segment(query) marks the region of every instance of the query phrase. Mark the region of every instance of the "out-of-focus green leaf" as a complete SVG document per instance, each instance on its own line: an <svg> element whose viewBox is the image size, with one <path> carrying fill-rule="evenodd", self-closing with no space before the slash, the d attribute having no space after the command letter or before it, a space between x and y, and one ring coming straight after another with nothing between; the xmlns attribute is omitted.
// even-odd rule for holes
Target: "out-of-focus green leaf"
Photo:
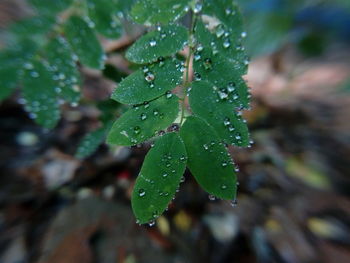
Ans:
<svg viewBox="0 0 350 263"><path fill-rule="evenodd" d="M76 16L71 16L65 25L65 34L68 41L74 51L78 57L81 63L89 67L97 69L102 69L104 66L105 55L99 42L96 36L92 30L84 20Z"/></svg>
<svg viewBox="0 0 350 263"><path fill-rule="evenodd" d="M80 97L79 85L81 84L80 78L80 74L75 63L74 56L69 45L64 38L59 37L50 41L46 49L46 55L52 69L54 73L54 78L57 82L59 94L63 99L67 101L72 103L76 103L79 101Z"/></svg>
<svg viewBox="0 0 350 263"><path fill-rule="evenodd" d="M187 157L185 147L179 136L175 133L169 133L158 138L155 143L153 148L147 154L142 167L135 184L132 196L132 207L138 223L143 224L154 220L162 214L174 196L177 188L178 188L183 174L185 170Z"/></svg>
<svg viewBox="0 0 350 263"><path fill-rule="evenodd" d="M236 177L233 163L227 151L213 127L206 123L205 121L198 117L190 116L186 120L180 131L180 135L185 144L188 160L187 165L193 175L205 191L219 198L227 200L235 199L237 186L236 185Z"/></svg>
<svg viewBox="0 0 350 263"><path fill-rule="evenodd" d="M117 1L105 0L87 0L88 14L91 20L94 22L96 30L103 35L108 38L114 39L120 37L122 32L122 25L118 14L120 11L115 3Z"/></svg>
<svg viewBox="0 0 350 263"><path fill-rule="evenodd" d="M166 24L174 21L178 19L184 15L188 10L189 0L140 0L132 7L131 14L134 21L138 23L143 24L150 25L159 23L162 24Z"/></svg>
<svg viewBox="0 0 350 263"><path fill-rule="evenodd" d="M30 4L38 10L38 12L45 14L50 14L50 15L59 13L60 12L68 8L73 2L73 0L29 0Z"/></svg>
<svg viewBox="0 0 350 263"><path fill-rule="evenodd" d="M76 153L75 156L80 159L83 159L89 156L95 152L99 146L100 145L104 142L108 132L112 126L113 122L109 121L109 122L103 124L103 126L85 135L80 142Z"/></svg>
<svg viewBox="0 0 350 263"><path fill-rule="evenodd" d="M57 88L53 73L48 66L41 61L37 60L32 60L31 62L26 64L25 67L22 78L22 82L23 90L22 88L23 97L26 101L25 109L29 112L34 121L43 127L51 129L55 126L60 118L60 114L59 107L57 99Z"/></svg>
<svg viewBox="0 0 350 263"><path fill-rule="evenodd" d="M233 107L234 103L234 99L237 94L235 91L235 87L233 84L224 89L220 89L207 82L199 81L193 83L189 98L190 98L190 105L194 114L199 116L208 122L216 131L222 139L224 143L240 146L247 146L250 144L249 139L249 134L247 125L238 112L234 111Z"/></svg>
<svg viewBox="0 0 350 263"><path fill-rule="evenodd" d="M125 104L137 104L154 99L162 95L166 92L173 89L181 83L183 73L181 68L183 67L180 61L169 58L156 63L144 67L135 72L122 81L115 90L112 95L112 99Z"/></svg>
<svg viewBox="0 0 350 263"><path fill-rule="evenodd" d="M128 50L126 54L127 59L135 63L142 64L149 63L157 61L161 57L166 57L174 54L182 49L188 40L188 34L187 30L182 26L174 24L157 28L157 30L148 33L135 42Z"/></svg>
<svg viewBox="0 0 350 263"><path fill-rule="evenodd" d="M107 138L107 143L125 146L132 146L143 142L155 136L160 131L168 127L177 117L179 110L178 98L174 95L168 94L148 103L134 107L122 115L114 124Z"/></svg>

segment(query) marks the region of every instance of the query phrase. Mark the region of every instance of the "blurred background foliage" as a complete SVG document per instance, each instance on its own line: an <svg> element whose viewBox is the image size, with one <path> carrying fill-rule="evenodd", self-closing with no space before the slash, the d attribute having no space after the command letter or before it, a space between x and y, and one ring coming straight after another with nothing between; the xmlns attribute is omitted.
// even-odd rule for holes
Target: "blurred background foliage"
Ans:
<svg viewBox="0 0 350 263"><path fill-rule="evenodd" d="M186 171L185 182L164 216L160 217L155 227L137 226L130 207L130 193L144 157L150 145L146 144L131 148L99 146L96 152L84 160L74 157L80 141L87 133L99 128L103 120L110 117L112 107L117 109L115 115L126 110L107 101L115 84L136 68L124 59L124 51L144 29L126 22L126 34L114 41L99 38L108 55L107 66L102 73L81 67L83 99L78 107L62 105L62 120L54 130L48 131L35 125L21 106L18 92L0 104L0 263L31 262L69 263L84 262L139 262L282 263L337 263L348 262L350 257L350 92L350 2L346 0L239 0L245 18L247 32L246 47L251 58L249 73L246 77L254 98L252 108L246 115L255 144L251 149L231 149L232 156L240 168L238 204L233 208L229 203L209 198ZM0 48L8 48L27 53L43 44L41 33L50 23L50 19L38 23L37 30L20 20L34 14L24 0L0 0ZM118 1L127 8L131 1Z"/></svg>

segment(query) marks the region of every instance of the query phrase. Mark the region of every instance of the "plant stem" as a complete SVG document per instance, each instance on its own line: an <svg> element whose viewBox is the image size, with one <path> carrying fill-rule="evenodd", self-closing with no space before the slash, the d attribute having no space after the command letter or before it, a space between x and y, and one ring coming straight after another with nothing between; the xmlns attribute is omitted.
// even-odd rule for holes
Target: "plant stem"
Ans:
<svg viewBox="0 0 350 263"><path fill-rule="evenodd" d="M189 53L186 59L186 63L185 68L186 68L186 72L183 84L183 98L180 98L181 102L181 109L182 107L181 113L181 117L180 124L181 126L183 122L185 117L186 104L186 101L187 89L190 84L190 76L189 76L191 61L193 56L193 52L194 46L193 47L194 41L193 42L194 31L197 19L197 15L193 13L192 14L192 19L189 33L189 37L188 41L189 45Z"/></svg>

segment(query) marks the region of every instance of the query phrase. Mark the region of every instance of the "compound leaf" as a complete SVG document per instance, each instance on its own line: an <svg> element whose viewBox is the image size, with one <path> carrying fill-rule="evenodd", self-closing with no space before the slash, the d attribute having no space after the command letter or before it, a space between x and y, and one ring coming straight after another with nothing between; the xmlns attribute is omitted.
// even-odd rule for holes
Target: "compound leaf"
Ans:
<svg viewBox="0 0 350 263"><path fill-rule="evenodd" d="M157 28L157 30L149 32L134 43L128 50L126 54L126 58L130 61L140 64L144 64L153 62L157 61L159 57L166 57L174 54L182 49L188 40L188 33L186 28L179 25L173 24Z"/></svg>
<svg viewBox="0 0 350 263"><path fill-rule="evenodd" d="M172 94L168 94L146 104L135 106L122 115L114 124L107 138L107 143L125 146L132 146L143 142L150 138L154 137L159 131L168 127L177 117L179 110L179 106L178 97Z"/></svg>
<svg viewBox="0 0 350 263"><path fill-rule="evenodd" d="M197 82L193 82L189 97L191 108L194 114L199 116L208 122L216 131L226 144L231 144L239 146L247 146L250 144L249 139L248 127L240 115L233 108L235 95L236 96L234 83L223 90L221 90L207 82L199 81Z"/></svg>
<svg viewBox="0 0 350 263"><path fill-rule="evenodd" d="M23 96L26 101L25 109L29 112L34 121L43 127L51 129L56 125L60 117L59 105L57 100L56 83L54 80L53 72L49 68L49 67L39 60L32 60L31 62L26 64L23 72L22 81L23 88L22 90Z"/></svg>
<svg viewBox="0 0 350 263"><path fill-rule="evenodd" d="M183 174L185 170L187 157L185 147L180 137L175 133L169 133L158 138L155 143L153 148L147 154L135 184L132 196L132 207L138 223L142 224L154 220L162 214L174 196L177 188L178 188Z"/></svg>
<svg viewBox="0 0 350 263"><path fill-rule="evenodd" d="M67 21L65 25L65 34L67 39L73 50L76 54L81 62L83 64L89 67L97 69L103 69L105 56L101 46L96 36L92 30L84 20L77 16L71 16Z"/></svg>
<svg viewBox="0 0 350 263"><path fill-rule="evenodd" d="M73 54L69 45L65 39L61 37L57 37L49 42L46 48L46 53L47 59L54 72L54 78L57 82L58 87L57 90L60 96L65 100L72 103L76 103L79 101L80 97L79 85L81 84L80 75L75 62Z"/></svg>
<svg viewBox="0 0 350 263"><path fill-rule="evenodd" d="M131 14L134 21L141 24L152 25L160 23L161 24L166 24L174 21L178 19L187 13L189 0L140 0L132 7Z"/></svg>
<svg viewBox="0 0 350 263"><path fill-rule="evenodd" d="M72 4L73 0L29 0L30 4L37 9L40 13L47 14L56 14L66 9Z"/></svg>
<svg viewBox="0 0 350 263"><path fill-rule="evenodd" d="M119 84L112 94L112 99L125 104L137 104L154 99L164 94L165 92L174 88L181 83L183 74L181 69L183 66L179 60L169 58L168 59L164 59L156 63L146 66L130 75Z"/></svg>
<svg viewBox="0 0 350 263"><path fill-rule="evenodd" d="M180 131L180 135L185 144L188 160L187 165L193 175L205 191L219 198L230 200L234 199L236 195L236 177L233 164L229 154L212 126L200 118L195 116L191 116L187 118Z"/></svg>
<svg viewBox="0 0 350 263"><path fill-rule="evenodd" d="M94 22L96 30L103 35L108 38L114 39L120 37L122 32L122 25L120 20L118 16L119 9L115 2L119 2L120 1L102 0L87 0L87 5L89 18Z"/></svg>

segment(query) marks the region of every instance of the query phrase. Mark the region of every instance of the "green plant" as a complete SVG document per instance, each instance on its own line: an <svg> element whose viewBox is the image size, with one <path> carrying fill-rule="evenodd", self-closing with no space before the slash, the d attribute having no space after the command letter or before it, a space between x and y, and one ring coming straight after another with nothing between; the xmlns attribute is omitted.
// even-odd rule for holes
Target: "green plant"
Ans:
<svg viewBox="0 0 350 263"><path fill-rule="evenodd" d="M162 214L175 195L187 166L197 181L209 194L222 199L235 201L237 187L236 168L227 150L228 144L247 148L251 143L246 122L242 117L242 110L249 108L250 95L242 75L246 74L249 63L242 42L246 34L242 28L242 18L238 7L230 0L139 0L131 7L130 16L136 23L143 24L149 28L149 32L136 41L126 52L126 57L130 62L139 65L139 69L121 81L111 96L113 100L132 106L112 124L113 115L110 106L103 116L103 127L86 137L80 146L77 155L83 158L92 152L108 132L107 143L123 146L133 146L153 139L153 146L147 154L134 188L132 196L132 207L138 223L151 223ZM73 4L62 23L56 24L47 44L43 48L37 48L24 59L30 58L30 64L25 64L25 68L16 73L22 84L22 91L28 111L35 115L35 122L49 128L54 127L59 118L59 104L53 102L60 98L76 104L80 94L75 88L80 81L75 64L77 59L86 66L98 69L103 68L104 54L89 24L82 17L89 16L97 31L107 37L117 37L121 34L120 21L110 13L121 8L120 3L125 1L96 0L76 1L63 0L52 2L52 6L41 0L32 0L32 2L43 15L36 19L46 18L46 14L56 13ZM44 28L40 28L38 35L47 32L46 23ZM10 91L16 86L13 81L9 81ZM8 90L1 95L2 99L10 94ZM187 27L186 18L191 21ZM40 106L35 106L33 102L38 102ZM22 60L13 66L18 67ZM70 78L69 84L63 81ZM15 52L22 52L21 48Z"/></svg>

